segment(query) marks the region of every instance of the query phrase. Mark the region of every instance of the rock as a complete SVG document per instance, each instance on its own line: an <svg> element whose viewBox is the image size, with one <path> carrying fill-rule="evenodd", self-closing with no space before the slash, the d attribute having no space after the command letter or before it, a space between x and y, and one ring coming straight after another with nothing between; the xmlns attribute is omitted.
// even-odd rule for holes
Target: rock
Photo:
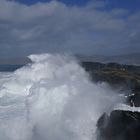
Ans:
<svg viewBox="0 0 140 140"><path fill-rule="evenodd" d="M140 113L138 112L125 111L119 110L115 110L111 112L110 116L104 113L99 119L97 123L98 132L99 132L97 139L98 140L140 140Z"/></svg>
<svg viewBox="0 0 140 140"><path fill-rule="evenodd" d="M133 94L133 95L128 97L127 102L127 104L128 102L130 106L140 107L140 93L137 93Z"/></svg>
<svg viewBox="0 0 140 140"><path fill-rule="evenodd" d="M84 67L86 71L90 73L91 79L95 82L107 82L112 87L116 89L120 89L122 91L129 91L127 100L127 104L138 107L140 106L140 66L122 65L115 63L110 63L106 64L94 62L82 62L82 66ZM134 96L129 96L129 95L133 95ZM124 94L126 93L124 92L123 92Z"/></svg>

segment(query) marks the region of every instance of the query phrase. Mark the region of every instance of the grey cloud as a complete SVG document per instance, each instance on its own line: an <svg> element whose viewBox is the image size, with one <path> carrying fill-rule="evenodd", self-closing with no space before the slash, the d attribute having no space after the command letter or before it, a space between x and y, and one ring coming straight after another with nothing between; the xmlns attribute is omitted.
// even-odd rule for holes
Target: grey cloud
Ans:
<svg viewBox="0 0 140 140"><path fill-rule="evenodd" d="M37 3L33 5L29 6L12 1L0 0L0 57L8 56L27 55L31 53L46 52L64 52L68 51L68 52L92 54L99 53L97 54L102 54L119 53L123 51L126 53L125 48L131 48L135 47L139 51L138 47L140 43L137 38L139 37L139 32L138 30L140 26L140 20L138 17L138 13L131 15L124 9L113 9L109 11L101 10L97 8L102 7L106 5L103 3L91 2L84 7L72 6L68 6L62 3L56 1L52 1L48 3ZM125 18L121 17L125 15Z"/></svg>

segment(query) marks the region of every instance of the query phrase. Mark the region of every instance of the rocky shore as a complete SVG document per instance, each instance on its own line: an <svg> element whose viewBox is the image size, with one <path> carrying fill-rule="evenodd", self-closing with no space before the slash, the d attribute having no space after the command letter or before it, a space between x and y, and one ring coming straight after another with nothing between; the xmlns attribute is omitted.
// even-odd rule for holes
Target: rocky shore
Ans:
<svg viewBox="0 0 140 140"><path fill-rule="evenodd" d="M103 81L108 83L114 88L120 88L125 91L126 90L128 91L127 95L124 95L127 99L125 104L119 107L114 109L110 114L105 113L98 119L97 126L97 131L98 133L97 140L140 140L140 132L139 134L140 128L140 66L122 65L115 63L110 63L106 64L91 62L82 62L82 66L86 69L85 70L89 72L90 76L94 82L103 82Z"/></svg>

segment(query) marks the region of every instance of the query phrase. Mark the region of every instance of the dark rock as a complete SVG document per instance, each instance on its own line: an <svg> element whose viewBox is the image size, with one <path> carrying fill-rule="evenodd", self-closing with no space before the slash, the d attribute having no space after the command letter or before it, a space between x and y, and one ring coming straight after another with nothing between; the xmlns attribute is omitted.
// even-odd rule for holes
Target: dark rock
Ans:
<svg viewBox="0 0 140 140"><path fill-rule="evenodd" d="M135 94L132 96L128 96L127 100L127 104L131 105L132 106L140 106L140 66L123 65L115 63L110 63L106 64L95 62L82 62L82 65L85 69L90 74L91 78L94 82L106 82L111 85L111 87L123 90L129 90L129 94Z"/></svg>
<svg viewBox="0 0 140 140"><path fill-rule="evenodd" d="M127 102L128 102L130 106L140 107L140 93L136 93L131 96L129 96Z"/></svg>
<svg viewBox="0 0 140 140"><path fill-rule="evenodd" d="M98 127L99 134L97 138L99 140L140 140L140 114L139 112L123 111L119 110L116 110L111 112L110 116L106 115L108 114L103 114L99 119L97 123L97 127Z"/></svg>

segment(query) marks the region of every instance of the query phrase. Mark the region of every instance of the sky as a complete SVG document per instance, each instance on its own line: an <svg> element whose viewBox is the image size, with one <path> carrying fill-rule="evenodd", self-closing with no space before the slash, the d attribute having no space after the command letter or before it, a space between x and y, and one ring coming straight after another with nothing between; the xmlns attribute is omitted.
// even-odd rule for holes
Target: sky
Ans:
<svg viewBox="0 0 140 140"><path fill-rule="evenodd" d="M124 8L132 10L136 11L134 10L139 10L140 6L140 1L138 0L101 0L104 2L108 2L109 5L107 6L110 8ZM92 0L58 0L58 1L66 4L67 5L74 5L83 6L85 5L90 1ZM31 5L36 3L39 2L49 2L52 0L15 0L21 3L23 3L27 5ZM98 1L102 1L100 0L95 0Z"/></svg>
<svg viewBox="0 0 140 140"><path fill-rule="evenodd" d="M114 55L134 53L140 53L140 0L0 0L0 57L20 57L35 53L65 53L65 52L77 54L88 55Z"/></svg>

